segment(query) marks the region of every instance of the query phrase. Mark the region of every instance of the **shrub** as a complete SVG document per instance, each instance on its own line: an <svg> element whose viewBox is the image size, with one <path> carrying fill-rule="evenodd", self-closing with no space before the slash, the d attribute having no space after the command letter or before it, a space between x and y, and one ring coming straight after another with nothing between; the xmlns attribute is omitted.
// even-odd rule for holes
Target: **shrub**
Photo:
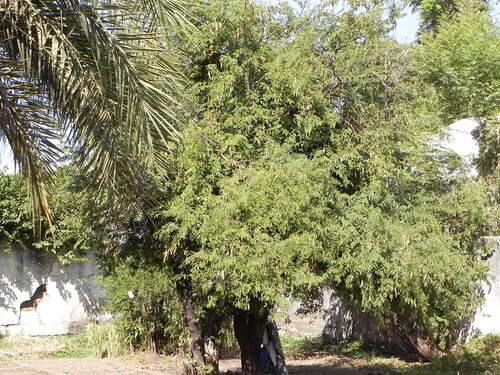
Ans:
<svg viewBox="0 0 500 375"><path fill-rule="evenodd" d="M92 350L93 355L103 358L106 357L116 357L126 353L126 339L123 333L115 323L108 323L104 324L90 324L87 328L87 336L88 342Z"/></svg>
<svg viewBox="0 0 500 375"><path fill-rule="evenodd" d="M178 351L184 343L184 334L179 302L176 294L175 285L172 277L162 269L150 266L133 269L122 264L116 268L112 274L103 278L102 283L109 297L106 307L107 311L114 315L114 326L125 338L130 347L135 350L150 350L160 353L172 353ZM132 299L128 296L132 293Z"/></svg>

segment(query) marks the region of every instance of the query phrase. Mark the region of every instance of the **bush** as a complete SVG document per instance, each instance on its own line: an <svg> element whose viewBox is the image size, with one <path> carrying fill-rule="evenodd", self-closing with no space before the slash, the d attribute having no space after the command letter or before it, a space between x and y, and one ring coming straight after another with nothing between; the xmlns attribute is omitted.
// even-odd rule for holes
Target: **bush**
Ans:
<svg viewBox="0 0 500 375"><path fill-rule="evenodd" d="M172 277L164 270L150 266L133 269L122 264L116 268L113 274L102 278L102 284L109 297L106 307L107 311L114 315L114 326L120 334L124 337L123 341L127 343L133 350L150 350L159 353L173 353L179 350L184 344L184 333L180 307L175 288L175 284ZM132 299L128 296L132 292ZM119 335L117 339L123 340Z"/></svg>
<svg viewBox="0 0 500 375"><path fill-rule="evenodd" d="M496 335L488 335L474 339L463 345L458 346L453 352L434 361L428 365L415 368L408 371L407 375L454 375L458 374L477 375L500 374L500 336Z"/></svg>
<svg viewBox="0 0 500 375"><path fill-rule="evenodd" d="M121 331L115 323L101 324L103 325L91 324L87 327L87 336L88 342L92 350L93 355L103 358L106 357L116 357L126 353L126 339Z"/></svg>

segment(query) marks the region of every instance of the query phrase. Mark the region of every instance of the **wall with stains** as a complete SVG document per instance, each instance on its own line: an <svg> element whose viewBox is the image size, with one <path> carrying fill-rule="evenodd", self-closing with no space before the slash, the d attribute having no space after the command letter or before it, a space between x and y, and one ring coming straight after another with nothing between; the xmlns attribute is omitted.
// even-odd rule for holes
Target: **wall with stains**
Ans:
<svg viewBox="0 0 500 375"><path fill-rule="evenodd" d="M91 278L98 272L97 267L91 263L77 263L62 267L55 257L45 252L15 248L0 251L0 334L49 335L65 334L76 331L89 321L97 318L101 310L104 295L100 287Z"/></svg>

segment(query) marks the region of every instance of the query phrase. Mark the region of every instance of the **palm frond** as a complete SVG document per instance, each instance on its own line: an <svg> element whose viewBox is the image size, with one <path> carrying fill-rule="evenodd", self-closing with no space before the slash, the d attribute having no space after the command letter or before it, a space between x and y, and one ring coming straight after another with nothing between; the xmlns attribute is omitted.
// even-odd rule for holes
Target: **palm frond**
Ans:
<svg viewBox="0 0 500 375"><path fill-rule="evenodd" d="M0 140L5 141L10 145L13 155L20 169L24 171L28 178L30 195L33 202L32 209L43 214L50 222L51 218L50 209L47 202L47 193L44 182L50 179L52 168L60 156L59 150L54 141L58 138L58 134L54 130L54 120L50 115L50 111L46 101L36 87L25 81L23 68L19 62L7 60L0 52Z"/></svg>
<svg viewBox="0 0 500 375"><path fill-rule="evenodd" d="M54 117L61 120L59 126L71 145L77 149L77 158L99 187L120 188L116 176L122 175L133 181L137 176L134 168L124 164L139 162L145 166L164 166L166 153L170 144L178 139L177 126L181 120L180 101L182 81L171 55L161 39L161 28L153 27L156 22L173 27L186 23L184 2L172 0L144 0L140 2L55 0L0 0L0 51L10 60L23 65L24 81L37 89L49 106Z"/></svg>

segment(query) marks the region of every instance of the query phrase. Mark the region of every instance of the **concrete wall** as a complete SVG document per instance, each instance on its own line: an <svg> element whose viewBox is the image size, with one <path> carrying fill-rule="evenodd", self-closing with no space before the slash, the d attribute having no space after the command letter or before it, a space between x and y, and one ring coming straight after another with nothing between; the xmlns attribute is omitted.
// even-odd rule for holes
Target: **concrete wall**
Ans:
<svg viewBox="0 0 500 375"><path fill-rule="evenodd" d="M14 248L8 251L0 250L0 333L13 335L17 334L32 335L51 335L64 334L76 331L84 324L98 316L103 300L103 293L100 287L92 281L92 276L97 273L97 267L90 263L78 263L63 267L49 254L39 251L31 251ZM34 295L38 288L38 294Z"/></svg>
<svg viewBox="0 0 500 375"><path fill-rule="evenodd" d="M321 336L325 327L324 312L328 310L328 300L330 292L325 289L320 302L323 304L319 307L315 305L315 309L319 312L313 313L301 313L302 309L302 306L300 302L294 302L287 310L283 311L282 318L276 321L281 333L290 334L296 336L305 336L314 337Z"/></svg>
<svg viewBox="0 0 500 375"><path fill-rule="evenodd" d="M344 303L332 290L323 290L322 305L320 311L316 313L302 313L301 303L298 302L293 304L284 315L286 317L277 322L280 328L280 332L297 336L304 336L315 337L324 335L337 341L341 341L353 339L361 339L376 340L381 334L379 330L368 315L350 308L348 304Z"/></svg>
<svg viewBox="0 0 500 375"><path fill-rule="evenodd" d="M500 334L500 237L485 237L484 240L488 245L493 247L493 253L487 260L489 265L491 280L482 283L482 288L485 294L485 302L480 310L477 311L472 323L469 333L469 335L478 333L485 334Z"/></svg>

